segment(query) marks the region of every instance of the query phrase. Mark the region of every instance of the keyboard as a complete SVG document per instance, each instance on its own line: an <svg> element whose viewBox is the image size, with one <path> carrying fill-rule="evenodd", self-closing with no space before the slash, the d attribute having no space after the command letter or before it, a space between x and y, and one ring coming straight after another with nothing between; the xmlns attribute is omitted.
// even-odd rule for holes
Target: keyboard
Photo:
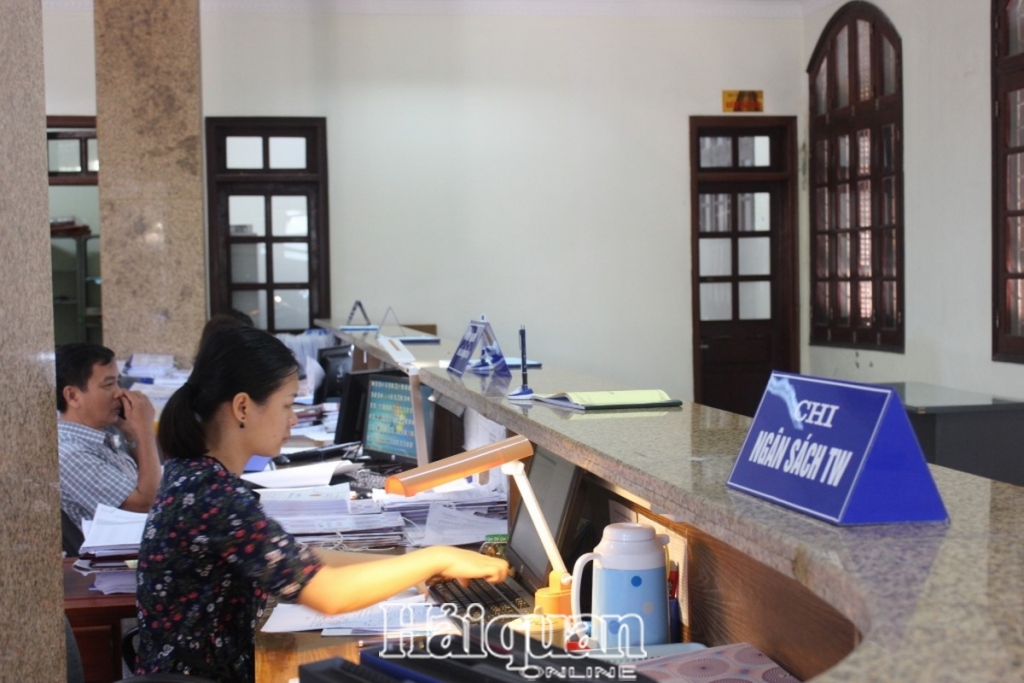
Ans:
<svg viewBox="0 0 1024 683"><path fill-rule="evenodd" d="M323 461L344 456L347 451L351 449L351 444L330 444L325 446L317 447L278 456L273 459L276 465L283 465Z"/></svg>
<svg viewBox="0 0 1024 683"><path fill-rule="evenodd" d="M303 683L402 683L404 679L398 678L368 666L356 663L339 658L333 658L299 666L299 680Z"/></svg>
<svg viewBox="0 0 1024 683"><path fill-rule="evenodd" d="M482 579L472 579L467 587L463 587L456 579L447 579L431 585L428 589L432 598L440 604L449 603L455 605L457 615L472 621L489 621L497 617L507 617L512 618L531 613L531 605L507 582L492 584ZM470 610L471 605L478 605L483 608Z"/></svg>

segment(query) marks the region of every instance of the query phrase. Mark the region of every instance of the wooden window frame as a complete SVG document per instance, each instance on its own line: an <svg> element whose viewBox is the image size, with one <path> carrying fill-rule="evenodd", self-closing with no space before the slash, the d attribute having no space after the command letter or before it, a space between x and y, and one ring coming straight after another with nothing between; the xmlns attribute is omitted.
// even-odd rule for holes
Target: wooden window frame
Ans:
<svg viewBox="0 0 1024 683"><path fill-rule="evenodd" d="M992 136L993 207L992 228L993 259L992 264L992 358L996 361L1024 363L1024 335L1013 335L1010 324L1010 300L1007 294L1008 282L1022 278L1020 273L1011 273L1008 264L1010 246L1006 226L1009 218L1023 216L1023 211L1011 211L1006 205L1008 182L1006 171L1007 156L1024 151L1021 146L1010 148L1008 93L1024 88L1024 52L1009 56L1009 33L1002 18L1008 0L992 0L991 62L992 100L991 104Z"/></svg>
<svg viewBox="0 0 1024 683"><path fill-rule="evenodd" d="M272 244L301 241L308 244L310 313L309 327L316 318L330 318L330 274L326 119L321 117L207 117L206 124L210 289L211 314L225 313L232 308L231 289L265 289L269 293L275 289L305 288L306 284L275 283L270 276L266 282L256 286L231 285L230 240L246 241L219 229L218 208L218 194L224 187L243 188L248 185L256 189L287 184L314 189L316 197L315 203L309 207L310 219L307 237L303 239L273 237L268 233L265 238L250 241L266 242L270 253ZM263 136L263 157L265 166L269 158L268 145L270 136L306 137L307 169L228 169L226 158L226 137L239 136ZM272 302L267 301L268 329L273 332L300 332L304 330L276 327ZM268 258L272 264L272 254L268 253Z"/></svg>
<svg viewBox="0 0 1024 683"><path fill-rule="evenodd" d="M76 172L58 172L48 171L48 182L50 186L67 185L98 185L98 172L87 170L87 140L96 139L96 116L47 116L47 141L55 139L78 139L81 145L80 156L82 162L82 171Z"/></svg>
<svg viewBox="0 0 1024 683"><path fill-rule="evenodd" d="M824 28L809 63L809 135L808 168L810 216L810 344L904 353L905 327L903 157L902 46L900 36L885 14L868 2L855 1L841 7ZM870 93L868 99L859 99L858 21L866 21L871 27ZM847 29L848 102L838 107L836 40L843 28ZM894 93L884 94L883 36L894 49ZM850 136L849 179L837 178L838 154L835 142L842 135ZM857 132L870 130L868 172L858 176ZM850 187L850 223L848 229L839 229L838 188L843 185ZM858 224L858 186L862 180L871 183L866 206L872 218L866 227ZM827 77L824 112L817 112L817 75L825 59ZM883 225L883 188L886 180L892 181L892 198L896 205L889 222ZM883 169L883 129L892 125L891 171ZM870 273L859 271L856 257L862 241L868 241ZM850 290L848 319L841 319L838 295L841 286L848 283ZM890 323L885 319L883 291L895 289L896 301ZM893 268L888 276L883 269L884 236L891 236L892 257L884 261ZM849 236L848 260L841 264L837 256L841 236ZM871 287L871 302L860 301L860 286ZM816 175L824 155L827 171L824 181ZM828 200L825 207L819 207L818 191L823 189ZM827 292L827 304L819 303L818 290ZM827 142L823 156L819 142ZM819 236L828 247L819 247Z"/></svg>

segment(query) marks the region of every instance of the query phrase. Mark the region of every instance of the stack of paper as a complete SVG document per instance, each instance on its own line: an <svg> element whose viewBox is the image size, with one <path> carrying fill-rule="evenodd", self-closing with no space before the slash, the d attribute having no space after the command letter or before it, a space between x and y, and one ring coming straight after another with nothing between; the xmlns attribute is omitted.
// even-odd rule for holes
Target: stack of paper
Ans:
<svg viewBox="0 0 1024 683"><path fill-rule="evenodd" d="M311 405L302 407L296 406L295 411L298 422L293 429L293 434L295 428L303 428L321 424L323 419L324 411L320 405Z"/></svg>
<svg viewBox="0 0 1024 683"><path fill-rule="evenodd" d="M311 544L333 545L350 550L386 548L407 544L404 529L405 523L400 514L391 512L371 514L342 514L315 516L293 516L277 520L284 529L301 541Z"/></svg>
<svg viewBox="0 0 1024 683"><path fill-rule="evenodd" d="M136 593L136 573L133 571L127 571L105 572L97 574L93 588L101 592L106 595L118 593Z"/></svg>
<svg viewBox="0 0 1024 683"><path fill-rule="evenodd" d="M259 486L278 489L308 487L326 487L334 475L354 471L361 468L361 464L348 461L328 461L280 469L243 474L241 478Z"/></svg>
<svg viewBox="0 0 1024 683"><path fill-rule="evenodd" d="M431 503L443 503L461 511L473 512L479 515L507 520L508 506L505 492L495 487L470 486L462 489L443 491L432 490L408 497L374 491L374 499L380 501L383 510L398 512L415 525L425 525Z"/></svg>
<svg viewBox="0 0 1024 683"><path fill-rule="evenodd" d="M267 515L279 519L297 515L312 515L349 514L351 491L347 482L333 486L319 486L303 488L266 488L257 490L263 508ZM374 508L373 512L380 511Z"/></svg>
<svg viewBox="0 0 1024 683"><path fill-rule="evenodd" d="M136 353L131 356L126 367L126 374L133 377L144 378L150 378L163 377L171 373L175 370L173 354L142 354Z"/></svg>
<svg viewBox="0 0 1024 683"><path fill-rule="evenodd" d="M105 593L116 592L135 593L135 568L147 515L118 509L101 504L97 506L94 519L83 524L85 538L80 550L80 556L73 566L83 574L100 573L106 577L101 580L98 575L95 587Z"/></svg>
<svg viewBox="0 0 1024 683"><path fill-rule="evenodd" d="M80 552L80 557L104 557L127 556L137 558L147 516L145 513L135 513L100 504L97 508L93 519L88 526Z"/></svg>
<svg viewBox="0 0 1024 683"><path fill-rule="evenodd" d="M262 489L258 491L265 512L301 541L312 544L335 544L351 549L362 549L388 547L405 544L404 521L399 513L382 513L379 502L371 500L350 500L350 488L347 482L339 485L289 489Z"/></svg>

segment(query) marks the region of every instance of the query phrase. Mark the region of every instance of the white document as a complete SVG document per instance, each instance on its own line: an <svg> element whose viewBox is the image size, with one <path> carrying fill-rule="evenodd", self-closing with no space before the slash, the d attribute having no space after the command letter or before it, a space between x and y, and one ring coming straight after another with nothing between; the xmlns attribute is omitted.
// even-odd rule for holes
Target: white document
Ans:
<svg viewBox="0 0 1024 683"><path fill-rule="evenodd" d="M422 542L424 546L441 545L460 545L483 542L488 534L508 533L507 520L484 517L471 512L458 510L439 503L434 503L430 505L426 523L426 529Z"/></svg>
<svg viewBox="0 0 1024 683"><path fill-rule="evenodd" d="M309 383L309 387L314 390L322 384L325 378L325 373L323 368L317 360L315 355L311 355L306 358L305 367L306 376Z"/></svg>
<svg viewBox="0 0 1024 683"><path fill-rule="evenodd" d="M136 593L137 580L135 571L117 571L97 574L94 584L93 589L101 592L106 595L113 594L131 594Z"/></svg>
<svg viewBox="0 0 1024 683"><path fill-rule="evenodd" d="M309 503L326 503L334 501L345 501L344 509L348 510L348 504L351 493L349 484L347 482L334 486L328 486L287 489L283 488L263 489L257 491L263 505L278 503L287 503L300 508Z"/></svg>
<svg viewBox="0 0 1024 683"><path fill-rule="evenodd" d="M327 486L335 473L346 473L360 468L362 464L349 461L329 461L253 473L245 473L240 477L255 484L269 488L291 488L315 486Z"/></svg>
<svg viewBox="0 0 1024 683"><path fill-rule="evenodd" d="M410 589L386 601L352 612L335 615L326 615L302 605L287 603L277 603L262 629L263 632L276 633L317 630L328 628L340 628L382 631L385 625L385 616L389 616L389 623L400 625L403 610L407 610L406 615L422 616L428 606L439 610L436 605L428 604L424 595Z"/></svg>
<svg viewBox="0 0 1024 683"><path fill-rule="evenodd" d="M96 507L95 515L81 548L82 554L116 550L133 550L137 551L143 535L147 514L127 511L101 504Z"/></svg>
<svg viewBox="0 0 1024 683"><path fill-rule="evenodd" d="M335 514L297 515L275 518L288 533L295 535L324 533L325 532L347 534L375 531L385 529L401 530L405 525L401 515L396 512L385 512L376 514Z"/></svg>
<svg viewBox="0 0 1024 683"><path fill-rule="evenodd" d="M335 435L333 431L328 432L322 423L304 426L296 426L291 429L291 437L304 436L314 441L330 443L333 443Z"/></svg>

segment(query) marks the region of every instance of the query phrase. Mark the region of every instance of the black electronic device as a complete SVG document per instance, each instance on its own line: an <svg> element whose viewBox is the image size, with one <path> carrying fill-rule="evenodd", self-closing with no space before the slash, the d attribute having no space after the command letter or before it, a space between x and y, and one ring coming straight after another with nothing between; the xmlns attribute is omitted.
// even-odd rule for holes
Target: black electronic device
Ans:
<svg viewBox="0 0 1024 683"><path fill-rule="evenodd" d="M342 388L344 377L351 371L352 361L352 345L339 345L320 348L317 353L318 361L323 369L325 374L324 380L314 394L313 400L316 405L326 402L340 401L342 394Z"/></svg>
<svg viewBox="0 0 1024 683"><path fill-rule="evenodd" d="M464 634L427 637L422 644L412 648L408 643L391 643L363 648L360 652L360 664L402 681L441 683L461 683L465 681L479 681L483 683L521 683L525 681L589 681L628 680L640 683L655 683L653 677L637 672L631 664L620 672L615 664L583 657L577 653L568 653L564 649L529 638L526 634L510 629L500 622L493 622L484 629L470 629ZM361 679L335 678L326 680L344 681ZM324 679L307 679L312 683Z"/></svg>
<svg viewBox="0 0 1024 683"><path fill-rule="evenodd" d="M335 657L299 666L299 683L400 683L409 679L397 678L371 667Z"/></svg>
<svg viewBox="0 0 1024 683"><path fill-rule="evenodd" d="M357 442L362 440L365 420L366 400L369 385L370 377L374 375L389 375L399 377L406 375L402 370L390 370L374 369L348 372L342 377L338 417L334 442L336 444Z"/></svg>
<svg viewBox="0 0 1024 683"><path fill-rule="evenodd" d="M418 415L414 406L409 376L403 375L378 374L370 375L368 383L362 440L363 444L363 457L373 462L384 464L392 463L414 468L417 464L416 421L422 420L426 444L428 448L432 438L433 404L428 399L432 391L428 386L419 385L422 413Z"/></svg>
<svg viewBox="0 0 1024 683"><path fill-rule="evenodd" d="M528 478L563 560L571 570L573 560L568 556L574 548L580 510L582 471L579 467L541 447L535 445L535 453L529 460ZM521 499L509 533L509 542L506 548L506 557L514 571L534 590L546 586L551 569L551 565L532 520Z"/></svg>

